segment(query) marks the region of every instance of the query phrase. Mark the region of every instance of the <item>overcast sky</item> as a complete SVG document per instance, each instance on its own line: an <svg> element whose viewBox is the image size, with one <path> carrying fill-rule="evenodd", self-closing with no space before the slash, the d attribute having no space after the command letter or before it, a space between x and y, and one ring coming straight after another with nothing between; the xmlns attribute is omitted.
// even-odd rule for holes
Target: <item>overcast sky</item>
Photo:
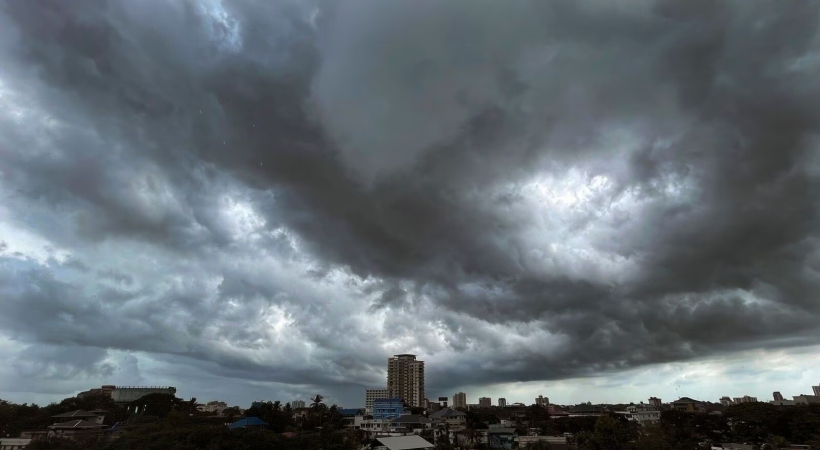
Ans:
<svg viewBox="0 0 820 450"><path fill-rule="evenodd" d="M465 391L471 404L483 395L530 403L541 393L557 403L643 401L653 394L669 401L682 395L716 401L721 395L797 395L820 383L820 300L820 40L817 2L596 0L230 1L37 0L0 2L0 399L44 403L104 384L177 386L179 395L248 406L251 400L305 400L316 392L343 406L363 406L364 388L384 386L387 356L413 352L426 362L428 398Z"/></svg>

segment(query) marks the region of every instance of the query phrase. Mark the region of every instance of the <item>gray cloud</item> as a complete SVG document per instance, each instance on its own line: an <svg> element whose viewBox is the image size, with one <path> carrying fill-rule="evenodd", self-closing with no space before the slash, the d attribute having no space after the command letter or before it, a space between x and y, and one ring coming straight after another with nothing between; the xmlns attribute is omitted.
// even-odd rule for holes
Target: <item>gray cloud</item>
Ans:
<svg viewBox="0 0 820 450"><path fill-rule="evenodd" d="M258 4L209 1L166 4L28 2L7 3L0 14L3 59L0 181L12 212L26 213L17 223L77 257L59 264L70 273L20 262L6 253L13 240L3 237L3 279L10 308L1 330L24 342L145 352L224 377L333 389L343 399L346 386L379 384L384 358L392 351L428 355L432 389L453 389L461 385L568 378L751 349L807 345L818 338L818 200L818 6L808 3L753 5L741 3L637 1L625 7L592 0L543 2L417 2L406 4L361 1Z"/></svg>

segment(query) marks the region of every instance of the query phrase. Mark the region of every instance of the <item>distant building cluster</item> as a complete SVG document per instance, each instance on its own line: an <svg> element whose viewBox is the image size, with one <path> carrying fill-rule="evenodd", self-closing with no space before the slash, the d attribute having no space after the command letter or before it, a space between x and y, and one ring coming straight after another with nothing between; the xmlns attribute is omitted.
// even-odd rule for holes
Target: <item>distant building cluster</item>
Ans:
<svg viewBox="0 0 820 450"><path fill-rule="evenodd" d="M596 417L605 414L615 414L642 427L658 424L663 410L674 410L689 413L721 414L724 409L736 405L759 402L757 397L746 395L735 397L723 396L715 403L683 397L665 404L659 397L652 396L645 402L615 405L584 403L573 405L557 405L551 403L549 397L542 395L533 398L533 404L509 403L505 397L498 398L495 406L492 398L485 396L479 397L477 403L468 403L467 392L456 392L451 397L443 396L426 398L424 363L411 354L399 354L387 359L386 386L365 390L364 408L336 408L344 426L364 431L371 437L393 436L418 434L427 429L439 436L449 430L454 440L466 428L468 412L473 409L495 409L494 418L476 437L475 444L489 444L489 448L504 448L510 450L516 445L520 446L542 441L557 449L568 443L552 437L538 436L539 427L530 428L527 434L518 435L522 422L526 427L536 406L544 409L548 418ZM62 436L68 437L81 432L116 432L116 428L107 429L103 422L106 411L86 411L79 410L54 416L54 423L45 430L26 432L14 439L27 442L34 439ZM135 401L151 394L176 394L176 388L165 386L124 386L105 385L77 394L78 399L98 395L108 396L116 403L134 405ZM813 395L803 394L793 396L789 401L778 391L772 393L771 405L784 406L820 403L820 385L812 387ZM303 400L292 400L285 406L297 424L306 422L316 410ZM198 411L226 417L237 413L228 411L228 404L221 401L210 401L203 404L195 404ZM245 417L229 425L233 428L241 428L268 425L256 417ZM400 447L412 444L411 439L404 442L385 440ZM261 408L271 402L252 403L251 408ZM412 441L425 448L424 441Z"/></svg>
<svg viewBox="0 0 820 450"><path fill-rule="evenodd" d="M820 386L812 386L813 395L806 394L794 395L791 400L785 398L779 390L772 393L772 400L767 403L777 406L791 406L805 404L811 404L820 403ZM757 397L746 395L732 398L728 396L721 397L719 401L723 406L728 406L746 403L751 403L759 401Z"/></svg>

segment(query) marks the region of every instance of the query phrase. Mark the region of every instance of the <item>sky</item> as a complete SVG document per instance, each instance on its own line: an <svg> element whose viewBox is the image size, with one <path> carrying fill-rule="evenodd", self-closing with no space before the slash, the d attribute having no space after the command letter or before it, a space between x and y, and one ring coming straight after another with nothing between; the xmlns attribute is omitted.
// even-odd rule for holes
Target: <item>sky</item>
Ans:
<svg viewBox="0 0 820 450"><path fill-rule="evenodd" d="M485 396L529 403L542 394L555 403L667 401L683 396L714 401L721 397L809 394L820 381L820 216L820 2L612 0L218 1L42 0L0 2L0 362L0 399L45 404L103 384L177 386L178 396L247 406L252 400L306 400L316 392L340 406L364 406L364 389L384 387L388 356L411 352L425 361L428 398L466 391L470 404Z"/></svg>

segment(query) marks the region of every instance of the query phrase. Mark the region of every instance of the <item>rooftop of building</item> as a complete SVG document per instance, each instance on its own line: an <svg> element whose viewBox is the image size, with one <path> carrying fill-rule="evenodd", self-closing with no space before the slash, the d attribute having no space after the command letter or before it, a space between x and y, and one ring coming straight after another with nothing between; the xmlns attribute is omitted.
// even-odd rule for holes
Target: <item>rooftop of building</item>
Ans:
<svg viewBox="0 0 820 450"><path fill-rule="evenodd" d="M444 408L434 413L429 417L434 418L440 418L453 417L466 416L466 414L460 411L449 408Z"/></svg>
<svg viewBox="0 0 820 450"><path fill-rule="evenodd" d="M414 423L421 424L426 424L432 421L426 417L419 415L415 415L411 414L409 415L403 415L398 418L393 420L391 423L398 424Z"/></svg>
<svg viewBox="0 0 820 450"><path fill-rule="evenodd" d="M376 438L379 442L390 450L409 450L431 448L435 446L418 435L410 435L412 436L382 437Z"/></svg>
<svg viewBox="0 0 820 450"><path fill-rule="evenodd" d="M687 397L682 397L676 401L672 402L675 403L702 403L701 401L695 400L691 398Z"/></svg>
<svg viewBox="0 0 820 450"><path fill-rule="evenodd" d="M48 428L53 429L87 429L102 428L106 426L95 422L88 421L82 420L74 420L72 421L57 423L48 427Z"/></svg>
<svg viewBox="0 0 820 450"><path fill-rule="evenodd" d="M250 426L267 426L268 423L257 417L245 417L229 425L229 428L242 428Z"/></svg>
<svg viewBox="0 0 820 450"><path fill-rule="evenodd" d="M92 417L96 417L101 414L98 414L82 410L77 410L53 416L50 417L59 418L71 418ZM102 412L101 410L96 412Z"/></svg>

